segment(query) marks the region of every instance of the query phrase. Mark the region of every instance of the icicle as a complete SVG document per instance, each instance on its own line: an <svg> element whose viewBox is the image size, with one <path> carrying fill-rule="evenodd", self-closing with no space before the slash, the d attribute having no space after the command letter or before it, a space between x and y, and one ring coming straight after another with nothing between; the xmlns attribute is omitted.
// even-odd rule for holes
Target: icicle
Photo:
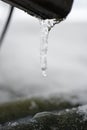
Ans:
<svg viewBox="0 0 87 130"><path fill-rule="evenodd" d="M48 19L47 19L45 20L40 20L41 30L41 39L40 52L40 58L41 66L42 74L45 78L47 75L47 58L48 44L48 38L50 30L54 27L54 25L60 22L62 20L50 19L52 20Z"/></svg>

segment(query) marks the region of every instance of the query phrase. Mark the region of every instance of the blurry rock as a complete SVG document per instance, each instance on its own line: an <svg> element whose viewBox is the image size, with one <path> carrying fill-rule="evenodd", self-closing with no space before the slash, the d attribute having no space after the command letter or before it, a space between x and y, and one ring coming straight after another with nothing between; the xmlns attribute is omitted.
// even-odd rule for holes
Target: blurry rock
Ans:
<svg viewBox="0 0 87 130"><path fill-rule="evenodd" d="M79 103L72 103L72 102L67 100L62 97L58 98L60 97L56 98L58 97L52 97L45 99L47 98L43 98L39 97L41 98L33 98L22 101L19 101L11 103L5 103L0 105L0 123L4 123L10 121L21 118L28 116L34 116L36 113L46 111L59 111L64 109L69 108L75 107L81 105L80 101Z"/></svg>
<svg viewBox="0 0 87 130"><path fill-rule="evenodd" d="M24 122L18 123L16 121L16 125L8 125L1 128L0 130L87 130L87 105L86 105L84 106L83 106L71 109L66 109L65 111L57 112L46 112L40 113L35 116L30 120L28 120L25 124Z"/></svg>

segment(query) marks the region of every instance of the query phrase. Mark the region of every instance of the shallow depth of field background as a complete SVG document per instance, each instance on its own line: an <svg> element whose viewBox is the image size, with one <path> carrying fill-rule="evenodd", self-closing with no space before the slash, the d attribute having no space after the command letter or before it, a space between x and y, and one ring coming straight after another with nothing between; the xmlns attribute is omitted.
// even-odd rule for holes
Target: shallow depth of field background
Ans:
<svg viewBox="0 0 87 130"><path fill-rule="evenodd" d="M49 37L48 60L48 75L45 79L42 75L40 67L40 32L40 27L38 19L35 18L20 10L15 8L15 9L10 26L1 49L0 50L0 102L2 102L14 100L21 98L25 98L33 96L47 96L51 94L70 93L79 94L83 95L87 93L87 1L85 0L75 0L71 13L69 15L66 20L55 26L51 31ZM0 34L1 32L3 27L9 11L9 6L1 1L0 2Z"/></svg>

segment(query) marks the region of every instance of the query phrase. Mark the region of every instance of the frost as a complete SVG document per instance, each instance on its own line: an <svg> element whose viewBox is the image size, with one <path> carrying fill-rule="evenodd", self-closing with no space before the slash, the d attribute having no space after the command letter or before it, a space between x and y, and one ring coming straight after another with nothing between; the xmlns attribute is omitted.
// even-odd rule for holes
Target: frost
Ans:
<svg viewBox="0 0 87 130"><path fill-rule="evenodd" d="M31 103L31 107L30 105L29 109L33 109L38 107L36 103L33 101Z"/></svg>
<svg viewBox="0 0 87 130"><path fill-rule="evenodd" d="M86 121L87 119L87 105L83 105L85 106L78 107L78 109L77 113L81 115L83 115L84 119L82 120Z"/></svg>
<svg viewBox="0 0 87 130"><path fill-rule="evenodd" d="M37 113L34 117L34 118L38 118L47 116L53 114L50 112L39 112L41 113Z"/></svg>
<svg viewBox="0 0 87 130"><path fill-rule="evenodd" d="M15 122L10 125L12 126L17 126L18 124L19 123Z"/></svg>
<svg viewBox="0 0 87 130"><path fill-rule="evenodd" d="M9 121L8 126L14 127L18 125L18 123L16 122L10 122Z"/></svg>

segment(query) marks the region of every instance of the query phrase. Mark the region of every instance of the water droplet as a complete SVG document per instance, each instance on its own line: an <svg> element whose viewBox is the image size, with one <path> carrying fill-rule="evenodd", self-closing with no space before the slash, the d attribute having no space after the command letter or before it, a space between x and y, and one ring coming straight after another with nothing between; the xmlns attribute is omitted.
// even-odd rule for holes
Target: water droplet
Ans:
<svg viewBox="0 0 87 130"><path fill-rule="evenodd" d="M41 20L40 18L41 32L41 39L40 52L40 58L41 66L42 74L45 78L47 75L47 59L48 45L48 39L50 30L54 27L54 25L62 21L61 19L55 20L57 19L51 19Z"/></svg>

